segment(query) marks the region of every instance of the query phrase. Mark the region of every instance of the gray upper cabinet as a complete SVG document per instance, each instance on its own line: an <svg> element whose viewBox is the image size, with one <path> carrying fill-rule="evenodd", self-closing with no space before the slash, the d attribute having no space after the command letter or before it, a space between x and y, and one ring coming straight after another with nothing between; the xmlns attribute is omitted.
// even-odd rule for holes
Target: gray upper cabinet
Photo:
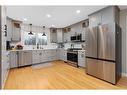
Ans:
<svg viewBox="0 0 127 95"><path fill-rule="evenodd" d="M11 41L17 41L15 42L21 41L21 27L20 26L21 22L16 21L12 21L12 24L13 28Z"/></svg>
<svg viewBox="0 0 127 95"><path fill-rule="evenodd" d="M21 41L21 27L20 26L21 22L20 21L16 21L8 17L7 18L7 41L17 42Z"/></svg>
<svg viewBox="0 0 127 95"><path fill-rule="evenodd" d="M12 33L12 19L8 17L7 18L6 22L7 20L7 41L11 41Z"/></svg>
<svg viewBox="0 0 127 95"><path fill-rule="evenodd" d="M51 43L62 43L63 41L63 33L62 29L58 29L54 28L56 29L50 29L50 39Z"/></svg>
<svg viewBox="0 0 127 95"><path fill-rule="evenodd" d="M119 24L119 8L115 6L110 6L108 7L107 7L101 10L90 15L89 16L89 26L92 27L103 24L115 22L118 24Z"/></svg>
<svg viewBox="0 0 127 95"><path fill-rule="evenodd" d="M62 43L63 41L63 33L62 29L57 29L57 43Z"/></svg>
<svg viewBox="0 0 127 95"><path fill-rule="evenodd" d="M57 29L50 29L50 42L53 43L57 43Z"/></svg>
<svg viewBox="0 0 127 95"><path fill-rule="evenodd" d="M97 12L89 16L89 26L92 27L96 26L101 24L101 13L99 12Z"/></svg>
<svg viewBox="0 0 127 95"><path fill-rule="evenodd" d="M119 23L119 11L118 7L106 7L108 8L104 8L101 12L102 19L101 17L102 21L100 22L103 24L114 22L116 22L118 25Z"/></svg>

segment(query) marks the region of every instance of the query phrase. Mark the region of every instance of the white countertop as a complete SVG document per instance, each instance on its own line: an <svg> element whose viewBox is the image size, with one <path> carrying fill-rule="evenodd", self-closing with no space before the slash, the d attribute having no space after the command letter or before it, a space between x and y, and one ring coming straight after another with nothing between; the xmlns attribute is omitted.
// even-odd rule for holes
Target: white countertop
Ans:
<svg viewBox="0 0 127 95"><path fill-rule="evenodd" d="M9 50L12 51L29 51L42 50L56 50L54 49L24 49L22 50Z"/></svg>
<svg viewBox="0 0 127 95"><path fill-rule="evenodd" d="M56 50L56 49L60 50L61 49L66 50L68 49L60 48L54 48L50 49L46 48L48 49L29 49L17 50L8 50L11 51L29 51L42 50ZM80 51L86 51L84 50L77 50Z"/></svg>
<svg viewBox="0 0 127 95"><path fill-rule="evenodd" d="M42 50L51 50L62 49L66 50L68 49L60 48L49 48L45 49L28 49L16 50L7 50L10 51L29 51Z"/></svg>

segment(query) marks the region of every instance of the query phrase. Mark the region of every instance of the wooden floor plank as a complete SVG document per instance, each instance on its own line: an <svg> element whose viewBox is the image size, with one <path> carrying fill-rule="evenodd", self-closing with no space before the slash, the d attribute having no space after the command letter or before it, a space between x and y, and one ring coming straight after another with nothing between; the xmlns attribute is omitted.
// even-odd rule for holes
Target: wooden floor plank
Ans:
<svg viewBox="0 0 127 95"><path fill-rule="evenodd" d="M116 84L118 85L113 85L104 81L101 80L88 75L85 73L85 69L81 68L76 68L71 66L67 64L62 61L55 61L51 63L53 64L52 66L38 69L34 69L31 67L27 67L12 69L10 70L8 78L6 82L4 90L5 89L127 89L127 78L124 77L120 79L120 81Z"/></svg>

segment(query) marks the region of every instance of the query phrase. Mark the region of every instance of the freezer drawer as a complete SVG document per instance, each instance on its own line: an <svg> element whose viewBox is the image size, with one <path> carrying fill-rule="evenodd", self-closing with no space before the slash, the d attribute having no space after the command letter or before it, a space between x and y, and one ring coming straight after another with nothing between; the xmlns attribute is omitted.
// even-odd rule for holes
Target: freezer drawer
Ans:
<svg viewBox="0 0 127 95"><path fill-rule="evenodd" d="M87 74L91 75L104 80L113 84L117 83L116 82L115 73L115 63L113 62L111 62L99 60L94 59L86 58L86 63L87 61L86 67L87 65L86 70Z"/></svg>
<svg viewBox="0 0 127 95"><path fill-rule="evenodd" d="M115 72L115 64L116 63L112 62L103 61L103 69L104 77L103 76L104 80L105 80L111 83L115 84L116 83ZM102 64L102 61L100 61L101 62Z"/></svg>
<svg viewBox="0 0 127 95"><path fill-rule="evenodd" d="M86 58L86 61L87 65L86 63L87 67L86 66L87 70L86 70L88 74L94 76L98 78L103 79L103 64L102 63L98 63L98 60L94 59Z"/></svg>

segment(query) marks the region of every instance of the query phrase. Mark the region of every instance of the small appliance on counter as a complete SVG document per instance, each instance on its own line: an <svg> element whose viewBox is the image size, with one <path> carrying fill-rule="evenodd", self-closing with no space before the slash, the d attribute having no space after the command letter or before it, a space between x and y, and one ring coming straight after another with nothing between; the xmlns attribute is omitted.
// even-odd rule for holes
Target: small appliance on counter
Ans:
<svg viewBox="0 0 127 95"><path fill-rule="evenodd" d="M10 50L11 48L10 41L6 41L6 50Z"/></svg>
<svg viewBox="0 0 127 95"><path fill-rule="evenodd" d="M19 44L16 46L16 49L21 50L23 49L23 46Z"/></svg>

